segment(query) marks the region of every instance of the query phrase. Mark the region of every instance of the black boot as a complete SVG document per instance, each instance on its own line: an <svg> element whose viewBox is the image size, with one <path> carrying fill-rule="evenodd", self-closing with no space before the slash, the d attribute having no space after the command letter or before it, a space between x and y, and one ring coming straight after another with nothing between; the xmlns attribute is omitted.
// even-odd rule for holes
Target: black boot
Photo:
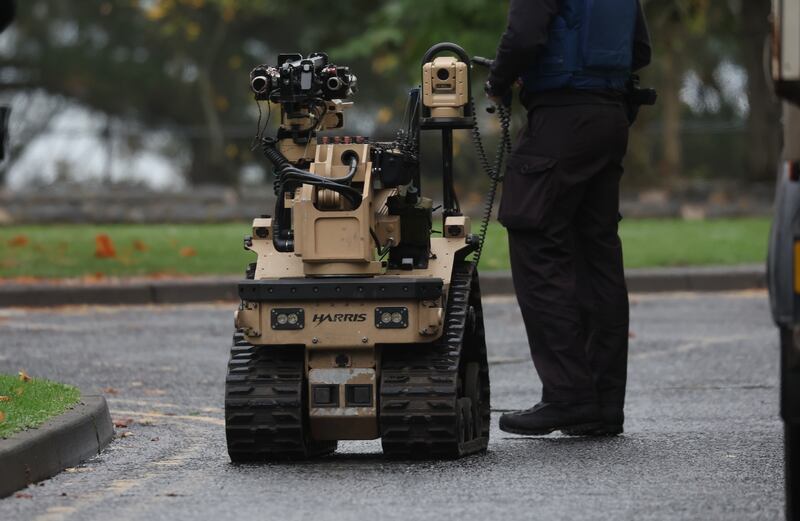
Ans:
<svg viewBox="0 0 800 521"><path fill-rule="evenodd" d="M623 406L619 405L601 405L600 410L601 420L602 424L598 427L586 429L582 429L573 427L564 429L561 429L563 433L572 436L615 436L623 433L624 415Z"/></svg>
<svg viewBox="0 0 800 521"><path fill-rule="evenodd" d="M561 403L551 403L541 402L529 410L503 414L499 423L500 429L506 432L525 435L545 435L557 430L571 429L588 430L598 428L602 425L599 407L596 403L583 403L579 404Z"/></svg>

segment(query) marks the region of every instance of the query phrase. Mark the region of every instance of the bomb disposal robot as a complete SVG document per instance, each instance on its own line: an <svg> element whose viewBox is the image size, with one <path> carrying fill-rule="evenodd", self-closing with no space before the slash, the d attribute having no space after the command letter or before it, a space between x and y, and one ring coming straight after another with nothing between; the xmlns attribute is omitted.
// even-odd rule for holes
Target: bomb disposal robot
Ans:
<svg viewBox="0 0 800 521"><path fill-rule="evenodd" d="M476 265L486 225L472 235L469 218L461 214L453 186L452 139L454 130L475 127L470 88L470 58L454 44L438 44L424 56L422 86L410 92L406 126L394 142L373 142L363 137L323 136L324 131L341 129L357 80L347 67L333 65L325 54L281 54L274 66L259 66L251 72L251 87L257 98L280 106L280 127L276 137L262 139L265 155L275 167L277 201L273 214L255 219L244 247L258 255L238 289L242 302L235 316L235 332L226 384L225 411L228 452L234 462L307 458L334 452L338 440L381 438L386 456L408 458L455 458L486 450L489 437L489 379L480 293ZM420 192L419 131L435 130L442 133L443 219L439 236L432 237L433 203Z"/></svg>

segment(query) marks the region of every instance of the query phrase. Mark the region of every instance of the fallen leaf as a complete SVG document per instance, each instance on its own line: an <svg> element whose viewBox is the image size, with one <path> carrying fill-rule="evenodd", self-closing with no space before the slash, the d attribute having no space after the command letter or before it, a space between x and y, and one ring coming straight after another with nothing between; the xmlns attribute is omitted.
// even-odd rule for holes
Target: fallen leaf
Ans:
<svg viewBox="0 0 800 521"><path fill-rule="evenodd" d="M120 392L116 389L112 387L108 387L103 389L103 393L111 395L118 395L119 393Z"/></svg>
<svg viewBox="0 0 800 521"><path fill-rule="evenodd" d="M150 249L148 245L141 240L137 239L135 240L134 240L132 244L134 249L135 250L139 252L146 252Z"/></svg>
<svg viewBox="0 0 800 521"><path fill-rule="evenodd" d="M126 428L130 426L130 425L134 423L134 419L130 418L122 418L120 419L115 419L113 422L114 427L117 428Z"/></svg>
<svg viewBox="0 0 800 521"><path fill-rule="evenodd" d="M11 401L11 397L10 396L0 395L0 402L7 402Z"/></svg>
<svg viewBox="0 0 800 521"><path fill-rule="evenodd" d="M143 389L143 394L147 396L162 396L166 395L166 391L165 391L161 389Z"/></svg>
<svg viewBox="0 0 800 521"><path fill-rule="evenodd" d="M31 378L24 370L20 370L18 374L19 376L19 380L23 382L28 382L32 379Z"/></svg>
<svg viewBox="0 0 800 521"><path fill-rule="evenodd" d="M70 473L85 473L90 472L93 470L91 468L87 467L70 467L72 468L68 468L63 472Z"/></svg>
<svg viewBox="0 0 800 521"><path fill-rule="evenodd" d="M24 235L17 235L8 241L8 245L12 247L22 247L26 246L30 242L28 237Z"/></svg>
<svg viewBox="0 0 800 521"><path fill-rule="evenodd" d="M131 251L124 251L117 256L117 261L121 264L125 266L129 266L134 264L137 262L132 258L133 252Z"/></svg>
<svg viewBox="0 0 800 521"><path fill-rule="evenodd" d="M96 273L84 275L81 279L82 283L87 283L89 284L103 281L106 277L105 273L100 272L96 272Z"/></svg>
<svg viewBox="0 0 800 521"><path fill-rule="evenodd" d="M100 234L95 237L96 248L95 251L95 257L100 258L112 258L116 257L116 251L110 237L105 234Z"/></svg>
<svg viewBox="0 0 800 521"><path fill-rule="evenodd" d="M31 494L22 492L17 492L15 495L16 498L32 499L33 497Z"/></svg>
<svg viewBox="0 0 800 521"><path fill-rule="evenodd" d="M196 255L197 253L195 249L191 247L184 247L179 250L179 254L183 257L192 257Z"/></svg>
<svg viewBox="0 0 800 521"><path fill-rule="evenodd" d="M2 411L0 411L0 423L3 423L5 420L5 413Z"/></svg>
<svg viewBox="0 0 800 521"><path fill-rule="evenodd" d="M121 438L125 438L133 436L135 434L129 431L124 431L126 432L122 432L119 436Z"/></svg>

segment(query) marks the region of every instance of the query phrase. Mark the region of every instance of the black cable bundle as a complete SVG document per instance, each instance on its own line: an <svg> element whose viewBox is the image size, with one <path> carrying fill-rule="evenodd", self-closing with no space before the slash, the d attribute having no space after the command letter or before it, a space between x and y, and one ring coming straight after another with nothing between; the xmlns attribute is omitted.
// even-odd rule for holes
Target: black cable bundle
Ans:
<svg viewBox="0 0 800 521"><path fill-rule="evenodd" d="M490 179L490 186L487 195L481 222L479 234L479 242L472 261L476 268L480 260L485 242L485 239L492 216L494 204L499 184L503 180L502 171L505 155L511 153L511 139L510 135L511 113L510 107L501 106L497 108L501 126L501 138L497 147L493 164L490 163L485 150L477 122L477 117L473 115L475 119L472 131L473 141L480 164ZM474 98L471 102L473 106L473 114L477 113L474 108Z"/></svg>
<svg viewBox="0 0 800 521"><path fill-rule="evenodd" d="M307 184L334 191L344 197L355 209L362 203L362 193L349 185L357 172L359 161L355 154L351 154L342 160L349 162L348 174L339 178L328 178L294 167L289 161L277 148L277 141L271 138L264 138L263 143L264 154L275 167L275 180L273 185L276 197L275 207L273 217L273 243L277 251L284 252L294 251L294 240L291 230L291 226L285 226L283 220L286 213L285 204L285 194L300 188L303 184Z"/></svg>

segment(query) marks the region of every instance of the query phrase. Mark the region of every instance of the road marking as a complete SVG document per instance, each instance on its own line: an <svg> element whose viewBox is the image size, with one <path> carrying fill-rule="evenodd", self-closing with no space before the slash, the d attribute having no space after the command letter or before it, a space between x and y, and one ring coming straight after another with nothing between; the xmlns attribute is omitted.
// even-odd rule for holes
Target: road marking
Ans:
<svg viewBox="0 0 800 521"><path fill-rule="evenodd" d="M220 426L224 426L224 419L197 415L180 415L166 414L153 411L144 412L140 411L132 411L111 409L112 414L117 415L130 416L134 417L138 416L146 420L151 420L155 419L164 420L178 420L193 421Z"/></svg>
<svg viewBox="0 0 800 521"><path fill-rule="evenodd" d="M489 358L488 363L490 366L501 365L510 365L520 363L526 363L530 361L530 357L520 357L516 358L510 357L498 357L496 358Z"/></svg>
<svg viewBox="0 0 800 521"><path fill-rule="evenodd" d="M140 483L136 480L128 479L121 479L113 481L106 487L96 492L91 492L80 497L67 506L59 506L49 507L44 514L36 517L34 521L61 521L66 519L80 510L84 510L93 506L101 502L108 494L121 495Z"/></svg>
<svg viewBox="0 0 800 521"><path fill-rule="evenodd" d="M144 470L140 476L112 481L109 485L98 490L75 496L69 496L73 499L71 504L49 507L44 514L36 517L34 521L63 521L71 517L85 518L83 513L111 497L121 497L136 488L141 488L147 483L162 476L166 473L175 474L175 468L189 461L199 458L199 454L203 447L203 443L195 442L189 446L169 455L149 461L144 466ZM135 501L115 508L115 517L125 518L121 510L140 510L148 505ZM185 438L195 440L194 432L188 431L183 434ZM175 422L183 428L189 428L186 423ZM189 416L185 419L197 419L198 417ZM164 416L168 418L181 418L176 416ZM126 411L125 414L140 414ZM185 477L179 481L186 481Z"/></svg>
<svg viewBox="0 0 800 521"><path fill-rule="evenodd" d="M76 333L85 334L88 326L84 325L58 324L47 324L36 322L18 322L10 322L0 323L0 328L7 330L10 330L26 332L47 332Z"/></svg>
<svg viewBox="0 0 800 521"><path fill-rule="evenodd" d="M649 358L659 356L687 353L700 349L738 342L743 341L754 341L758 340L762 341L771 336L763 334L754 335L737 335L703 338L687 342L677 346L658 350L630 354L629 358L638 359Z"/></svg>
<svg viewBox="0 0 800 521"><path fill-rule="evenodd" d="M116 403L123 403L131 405L137 405L145 407L158 407L182 409L187 409L210 413L223 413L225 409L218 407L201 407L195 408L171 403L129 399L119 398L113 397L115 398L107 398L108 402L112 405Z"/></svg>

